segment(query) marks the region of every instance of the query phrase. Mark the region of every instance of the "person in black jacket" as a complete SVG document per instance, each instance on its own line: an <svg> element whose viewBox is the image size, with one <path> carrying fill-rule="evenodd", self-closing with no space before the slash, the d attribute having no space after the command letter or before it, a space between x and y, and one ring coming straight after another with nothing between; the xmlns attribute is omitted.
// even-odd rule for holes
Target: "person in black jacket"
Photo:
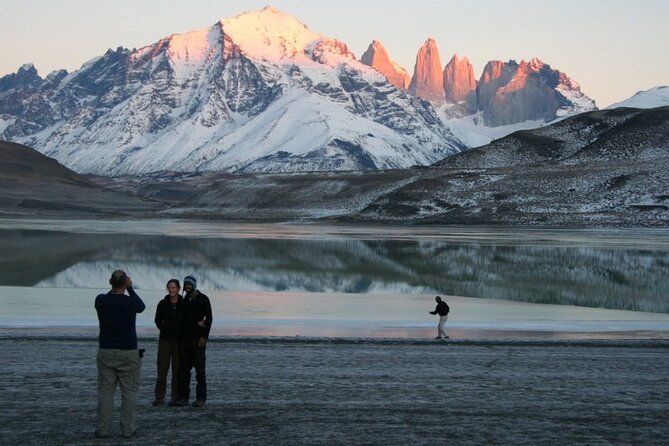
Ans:
<svg viewBox="0 0 669 446"><path fill-rule="evenodd" d="M197 289L197 282L194 276L190 275L184 278L184 290L185 294L182 305L182 321L179 345L180 366L179 371L179 395L178 406L184 406L188 404L190 393L191 369L195 368L197 384L196 389L196 400L193 404L194 407L204 407L207 395L205 366L206 360L205 350L212 322L212 311L209 298Z"/></svg>
<svg viewBox="0 0 669 446"><path fill-rule="evenodd" d="M437 303L435 310L429 313L433 315L437 314L440 316L438 326L438 336L434 339L448 339L449 337L446 333L444 328L447 320L450 309L446 302L442 301L441 296L436 296L435 299Z"/></svg>
<svg viewBox="0 0 669 446"><path fill-rule="evenodd" d="M157 359L157 377L156 381L154 406L163 405L166 393L167 377L171 362L172 375L171 384L171 397L169 405L174 406L178 400L179 340L179 331L181 323L181 311L182 299L179 293L181 288L179 280L171 278L167 283L167 295L158 303L154 320L157 328L160 330Z"/></svg>

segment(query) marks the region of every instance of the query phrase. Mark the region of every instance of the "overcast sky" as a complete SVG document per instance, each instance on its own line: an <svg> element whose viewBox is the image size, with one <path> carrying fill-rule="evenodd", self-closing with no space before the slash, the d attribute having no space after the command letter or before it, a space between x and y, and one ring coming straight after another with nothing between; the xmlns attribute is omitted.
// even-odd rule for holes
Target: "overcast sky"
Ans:
<svg viewBox="0 0 669 446"><path fill-rule="evenodd" d="M329 0L325 1L289 0L233 1L215 0L0 0L0 76L16 71L23 63L34 63L42 77L55 69L75 70L88 60L116 47L138 48L152 43L167 35L208 27L221 18L271 5L298 18L314 31L343 40L359 58L373 39L380 40L393 58L412 74L417 50L429 36L438 41L443 65L456 53L470 58L478 78L487 60L529 59L536 57L567 74L581 84L582 91L603 107L654 86L669 84L669 0L497 0L400 0Z"/></svg>

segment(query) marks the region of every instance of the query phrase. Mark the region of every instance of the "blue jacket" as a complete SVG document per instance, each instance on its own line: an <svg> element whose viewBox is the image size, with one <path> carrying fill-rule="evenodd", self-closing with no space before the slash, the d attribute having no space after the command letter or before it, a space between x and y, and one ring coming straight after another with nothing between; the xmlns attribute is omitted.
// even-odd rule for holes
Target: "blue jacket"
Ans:
<svg viewBox="0 0 669 446"><path fill-rule="evenodd" d="M129 295L109 293L105 294L101 294L96 297L95 306L98 316L100 332L99 335L99 348L106 349L137 350L136 318L136 314L144 311L145 305L141 299L132 288L128 288Z"/></svg>

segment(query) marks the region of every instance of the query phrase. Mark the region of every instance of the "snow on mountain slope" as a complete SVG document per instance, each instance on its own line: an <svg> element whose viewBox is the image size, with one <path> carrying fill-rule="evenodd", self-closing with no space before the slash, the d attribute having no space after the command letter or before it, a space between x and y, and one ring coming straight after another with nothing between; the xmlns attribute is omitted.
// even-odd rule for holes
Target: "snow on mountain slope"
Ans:
<svg viewBox="0 0 669 446"><path fill-rule="evenodd" d="M525 130L538 128L550 124L540 120L529 120L510 125L491 127L485 125L481 112L461 117L454 116L450 110L458 105L450 104L444 104L436 110L442 121L446 123L457 138L471 148L483 146L497 139L502 138L510 134L520 130ZM556 122L560 119L551 122Z"/></svg>
<svg viewBox="0 0 669 446"><path fill-rule="evenodd" d="M430 164L465 148L428 104L397 90L377 71L357 61L344 43L313 32L294 18L270 7L221 21L206 29L167 37L154 44L134 51L118 48L88 62L78 71L28 83L6 82L8 91L0 92L0 137L32 146L78 172L102 174L138 174L164 170L189 171L286 171L378 169Z"/></svg>
<svg viewBox="0 0 669 446"><path fill-rule="evenodd" d="M646 109L660 107L669 105L669 86L658 86L647 90L638 92L631 97L623 101L611 105L605 108L607 109L611 109L623 107L638 108Z"/></svg>
<svg viewBox="0 0 669 446"><path fill-rule="evenodd" d="M269 6L257 13L244 13L231 18L221 20L224 29L234 42L241 47L247 57L257 60L262 60L272 63L284 61L289 62L310 62L311 58L303 51L313 42L326 37L311 31L302 23L290 15L283 13Z"/></svg>

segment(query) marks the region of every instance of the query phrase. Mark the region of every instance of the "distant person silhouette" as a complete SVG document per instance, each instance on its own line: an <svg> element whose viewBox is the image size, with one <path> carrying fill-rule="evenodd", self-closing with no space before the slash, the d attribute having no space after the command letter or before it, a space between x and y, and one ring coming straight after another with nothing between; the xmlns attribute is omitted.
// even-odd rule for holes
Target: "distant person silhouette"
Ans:
<svg viewBox="0 0 669 446"><path fill-rule="evenodd" d="M108 438L110 434L114 404L114 393L118 383L121 387L121 408L120 427L123 438L132 438L136 432L135 412L141 366L142 350L137 349L136 314L144 311L145 304L132 288L132 281L124 271L118 270L113 272L109 281L112 288L108 293L97 295L95 302L95 307L99 321L99 349L97 354L98 390L97 423L95 436L99 438Z"/></svg>
<svg viewBox="0 0 669 446"><path fill-rule="evenodd" d="M440 296L436 296L435 300L437 303L435 310L429 313L433 315L439 315L438 330L438 336L434 339L448 339L449 337L446 333L444 328L447 320L450 309L448 305L442 300Z"/></svg>

